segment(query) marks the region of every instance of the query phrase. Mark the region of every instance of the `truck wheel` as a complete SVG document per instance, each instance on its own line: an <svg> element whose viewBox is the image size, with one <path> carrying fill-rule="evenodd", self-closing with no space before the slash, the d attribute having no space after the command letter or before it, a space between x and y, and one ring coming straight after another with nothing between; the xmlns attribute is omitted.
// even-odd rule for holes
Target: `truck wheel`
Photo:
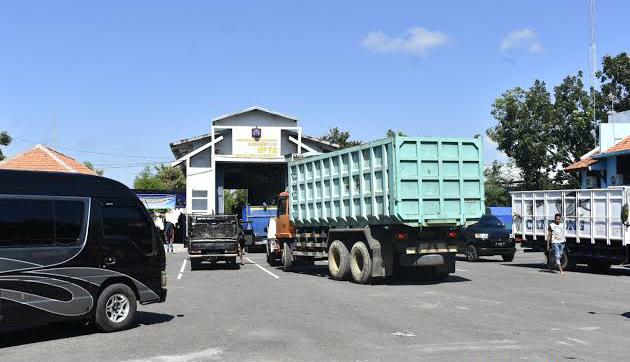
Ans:
<svg viewBox="0 0 630 362"><path fill-rule="evenodd" d="M368 248L365 243L361 242L356 242L353 246L350 253L350 268L352 277L355 282L361 284L365 284L369 282L371 277L372 267L372 259Z"/></svg>
<svg viewBox="0 0 630 362"><path fill-rule="evenodd" d="M291 271L294 265L294 257L289 245L285 243L283 250L282 255L283 270L286 272Z"/></svg>
<svg viewBox="0 0 630 362"><path fill-rule="evenodd" d="M94 320L97 328L104 332L111 332L123 330L129 328L134 321L137 307L135 294L130 287L124 284L112 284L104 289L99 296L96 305Z"/></svg>
<svg viewBox="0 0 630 362"><path fill-rule="evenodd" d="M479 258L477 250L475 246L473 245L468 245L465 253L467 261L471 262L475 262L478 261Z"/></svg>
<svg viewBox="0 0 630 362"><path fill-rule="evenodd" d="M502 257L503 261L508 262L514 261L515 253L509 253L511 254L506 254L502 255Z"/></svg>
<svg viewBox="0 0 630 362"><path fill-rule="evenodd" d="M567 254L566 260L567 258L566 266L562 268L564 269L563 270L573 271L576 270L577 266L577 261L578 261L576 257L568 256Z"/></svg>
<svg viewBox="0 0 630 362"><path fill-rule="evenodd" d="M446 266L436 266L432 268L432 277L434 281L443 281L449 278L449 272Z"/></svg>
<svg viewBox="0 0 630 362"><path fill-rule="evenodd" d="M343 280L347 279L349 273L350 265L350 254L346 246L340 240L334 240L329 249L328 256L328 261L329 271L332 278L336 280Z"/></svg>

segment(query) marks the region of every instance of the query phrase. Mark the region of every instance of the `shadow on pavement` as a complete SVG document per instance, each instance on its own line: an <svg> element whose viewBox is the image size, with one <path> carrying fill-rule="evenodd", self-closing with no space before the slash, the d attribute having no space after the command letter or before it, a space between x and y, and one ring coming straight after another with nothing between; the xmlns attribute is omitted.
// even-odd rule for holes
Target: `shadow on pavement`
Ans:
<svg viewBox="0 0 630 362"><path fill-rule="evenodd" d="M470 279L451 274L446 280L440 281L431 280L415 273L411 270L406 270L397 275L376 282L373 284L398 285L427 285L443 283L453 283L470 281ZM327 278L332 280L327 265L315 265L313 266L297 266L291 273ZM282 267L276 267L275 269L279 272L283 272Z"/></svg>
<svg viewBox="0 0 630 362"><path fill-rule="evenodd" d="M616 276L630 276L630 269L623 267L615 267L608 270L604 272L595 272L591 270L585 265L579 265L573 270L567 272L571 273L575 273L594 274ZM547 271L548 269L547 264L543 262L539 263L502 263L502 265L516 267L521 267L539 269Z"/></svg>
<svg viewBox="0 0 630 362"><path fill-rule="evenodd" d="M230 265L224 262L211 263L209 262L203 262L198 267L193 270L191 270L192 272L204 270L236 270L240 269L241 265L238 261L235 265Z"/></svg>
<svg viewBox="0 0 630 362"><path fill-rule="evenodd" d="M93 326L77 322L62 322L24 329L16 329L0 333L0 348L36 343L95 334L100 332ZM133 329L139 326L145 326L170 322L175 317L171 315L151 312L139 311L137 313L136 325Z"/></svg>
<svg viewBox="0 0 630 362"><path fill-rule="evenodd" d="M489 256L480 256L478 260L474 262L468 262L465 257L466 256L456 256L456 260L460 262L471 263L492 263L503 262L503 261L499 255L499 257ZM496 258L494 259L486 259L488 258Z"/></svg>

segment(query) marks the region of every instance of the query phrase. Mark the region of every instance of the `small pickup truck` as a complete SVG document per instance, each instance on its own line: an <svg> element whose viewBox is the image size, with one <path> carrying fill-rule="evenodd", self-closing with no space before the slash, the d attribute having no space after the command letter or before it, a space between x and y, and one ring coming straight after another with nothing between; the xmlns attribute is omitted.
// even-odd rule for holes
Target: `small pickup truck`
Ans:
<svg viewBox="0 0 630 362"><path fill-rule="evenodd" d="M189 240L189 244L188 251L191 264L191 270L199 269L203 261L207 261L213 264L219 261L225 261L227 265L234 268L239 268L236 261L238 254L238 248L239 228L237 215L192 215L189 220L188 236Z"/></svg>

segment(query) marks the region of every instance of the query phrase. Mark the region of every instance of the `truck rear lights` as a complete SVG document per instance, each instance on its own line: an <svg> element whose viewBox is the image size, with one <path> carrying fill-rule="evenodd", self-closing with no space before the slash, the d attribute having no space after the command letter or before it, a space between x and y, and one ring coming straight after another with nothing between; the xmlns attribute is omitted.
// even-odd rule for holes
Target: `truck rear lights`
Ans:
<svg viewBox="0 0 630 362"><path fill-rule="evenodd" d="M399 241L403 241L408 239L408 233L406 232L398 232L394 233L394 238Z"/></svg>
<svg viewBox="0 0 630 362"><path fill-rule="evenodd" d="M457 232L455 231L449 231L447 235L448 235L449 238L453 239L457 237Z"/></svg>

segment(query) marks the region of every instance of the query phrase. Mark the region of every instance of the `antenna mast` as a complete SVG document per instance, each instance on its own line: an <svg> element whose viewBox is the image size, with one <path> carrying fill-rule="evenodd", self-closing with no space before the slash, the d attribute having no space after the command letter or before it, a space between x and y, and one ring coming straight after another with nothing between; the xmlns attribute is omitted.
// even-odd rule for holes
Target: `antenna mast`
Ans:
<svg viewBox="0 0 630 362"><path fill-rule="evenodd" d="M588 6L589 30L589 44L590 42L589 51L590 84L592 97L593 117L593 122L596 122L595 89L596 91L598 83L597 74L597 57L596 52L595 29L595 0L589 0Z"/></svg>

